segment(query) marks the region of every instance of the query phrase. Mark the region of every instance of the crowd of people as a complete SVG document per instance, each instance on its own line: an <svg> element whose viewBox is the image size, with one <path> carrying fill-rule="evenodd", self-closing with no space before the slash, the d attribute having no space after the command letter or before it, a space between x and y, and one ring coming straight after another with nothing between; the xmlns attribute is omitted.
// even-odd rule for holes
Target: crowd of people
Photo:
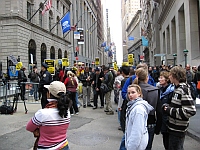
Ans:
<svg viewBox="0 0 200 150"><path fill-rule="evenodd" d="M123 66L116 71L106 66L97 67L93 69L88 67L85 67L84 71L78 75L76 68L64 68L59 71L56 78L51 78L47 69L47 65L43 63L40 75L37 73L39 81L38 91L42 94L41 103L42 107L29 122L26 129L36 134L40 129L40 134L36 144L40 149L54 148L56 146L63 149L69 149L66 135L54 133L53 126L63 129L59 132L66 132L69 124L71 115L78 115L80 104L85 108L90 107L94 109L101 108L108 115L113 115L114 111L112 104L112 100L117 104L117 108L119 125L118 129L124 133L119 149L122 150L151 150L154 138L154 134L162 134L163 138L163 145L166 150L183 150L183 145L187 129L189 122L189 118L196 114L195 104L195 100L192 96L192 92L196 91L196 97L199 97L200 91L195 87L200 79L200 65L198 68L194 66L191 71L188 64L185 69L181 66L173 66L149 67L144 63L138 64L135 68L127 66ZM78 82L82 83L83 104L82 105L78 98ZM52 132L47 134L46 130L52 127ZM114 92L114 100L111 99L111 95L112 89ZM57 140L48 141L48 136ZM33 96L37 100L38 98L37 93ZM191 86L193 87L194 91L191 91ZM55 79L59 81L52 81ZM100 100L98 103L98 96Z"/></svg>

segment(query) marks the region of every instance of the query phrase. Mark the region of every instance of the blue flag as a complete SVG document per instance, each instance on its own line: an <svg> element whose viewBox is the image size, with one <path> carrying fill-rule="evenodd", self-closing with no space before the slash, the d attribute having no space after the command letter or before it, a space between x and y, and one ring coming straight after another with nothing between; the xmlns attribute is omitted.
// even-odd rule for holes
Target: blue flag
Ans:
<svg viewBox="0 0 200 150"><path fill-rule="evenodd" d="M143 35L142 38L142 46L148 46L148 41Z"/></svg>
<svg viewBox="0 0 200 150"><path fill-rule="evenodd" d="M101 44L101 47L106 47L106 42L105 42Z"/></svg>
<svg viewBox="0 0 200 150"><path fill-rule="evenodd" d="M133 36L129 36L128 39L129 41L134 40L134 37Z"/></svg>
<svg viewBox="0 0 200 150"><path fill-rule="evenodd" d="M71 29L70 20L70 12L69 12L61 19L61 23L63 34Z"/></svg>
<svg viewBox="0 0 200 150"><path fill-rule="evenodd" d="M109 46L106 46L104 49L105 52L109 51Z"/></svg>

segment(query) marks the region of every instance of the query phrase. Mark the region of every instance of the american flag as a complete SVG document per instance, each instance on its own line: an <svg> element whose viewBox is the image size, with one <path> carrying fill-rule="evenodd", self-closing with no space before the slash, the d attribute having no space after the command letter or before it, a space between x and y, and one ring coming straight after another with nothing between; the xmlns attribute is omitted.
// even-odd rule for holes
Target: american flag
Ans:
<svg viewBox="0 0 200 150"><path fill-rule="evenodd" d="M46 0L48 1L44 4L44 8L42 12L42 15L44 15L44 13L52 7L52 0Z"/></svg>

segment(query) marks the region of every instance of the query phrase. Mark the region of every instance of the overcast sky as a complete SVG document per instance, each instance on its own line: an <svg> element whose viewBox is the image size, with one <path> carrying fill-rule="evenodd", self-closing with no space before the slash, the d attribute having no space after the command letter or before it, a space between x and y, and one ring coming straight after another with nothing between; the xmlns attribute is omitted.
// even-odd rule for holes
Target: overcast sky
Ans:
<svg viewBox="0 0 200 150"><path fill-rule="evenodd" d="M110 26L111 30L111 42L114 42L116 46L117 59L117 63L118 65L122 65L123 54L122 45L122 35L121 18L121 0L102 0L102 2L104 6L104 10L107 9L108 9L109 26ZM104 17L106 17L105 15Z"/></svg>

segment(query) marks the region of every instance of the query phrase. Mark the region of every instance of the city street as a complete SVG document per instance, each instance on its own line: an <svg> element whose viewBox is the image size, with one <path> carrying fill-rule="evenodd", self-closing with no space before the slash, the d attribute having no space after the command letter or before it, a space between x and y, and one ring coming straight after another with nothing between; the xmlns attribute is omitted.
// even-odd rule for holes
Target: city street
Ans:
<svg viewBox="0 0 200 150"><path fill-rule="evenodd" d="M91 107L83 108L81 106L79 115L75 115L71 117L71 121L69 129L67 134L68 136L69 145L71 150L79 150L83 149L88 150L103 150L101 149L110 150L118 150L123 133L117 129L119 125L117 119L117 112L113 115L106 115L102 109L98 109L94 110ZM27 123L37 110L40 109L40 103L29 102L27 105L28 110L28 114L24 114L24 110L23 103L19 103L18 111L12 115L0 115L0 128L1 126L0 135L0 150L31 150L33 146L35 139L32 133L26 131L25 127ZM194 139L186 135L186 138L184 146L185 150L200 150L200 143ZM156 135L154 141L152 150L164 150L162 143L162 135ZM193 122L198 118L199 118L200 108L198 107L197 115L190 120ZM199 129L199 124L196 123L196 125L192 125L193 130ZM116 108L116 104L113 104L113 107Z"/></svg>

